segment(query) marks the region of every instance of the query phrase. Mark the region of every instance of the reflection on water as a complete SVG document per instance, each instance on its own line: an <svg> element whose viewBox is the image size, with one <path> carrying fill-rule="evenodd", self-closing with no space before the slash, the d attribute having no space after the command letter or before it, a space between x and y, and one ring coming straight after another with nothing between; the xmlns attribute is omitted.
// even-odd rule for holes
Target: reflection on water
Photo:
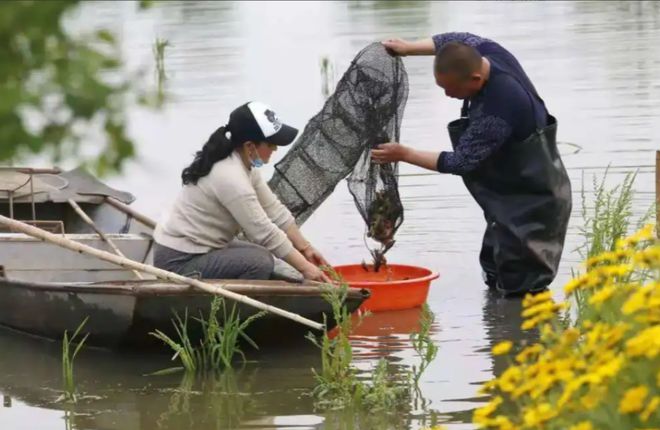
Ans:
<svg viewBox="0 0 660 430"><path fill-rule="evenodd" d="M288 121L301 127L323 104L320 58L329 58L338 78L358 50L372 41L397 36L413 39L444 31L472 31L499 41L518 56L552 113L558 118L560 147L574 187L574 206L561 273L553 288L560 296L560 286L579 259L573 251L579 242L581 182L583 177L588 191L594 174L601 177L607 165L611 165L608 183L620 182L628 170L637 169L635 212L642 215L653 201L653 161L660 137L660 49L660 2L557 2L543 3L371 1L343 2L159 2L153 10L139 14L129 2L85 4L73 23L80 26L110 25L122 34L126 55L131 65L148 64L156 37L171 41L165 60L173 101L163 114L132 112L130 130L139 142L138 159L110 183L137 195L136 208L158 219L179 186L179 173L214 128L224 123L232 108L252 98L267 101ZM167 360L84 351L75 366L80 391L91 397L74 406L71 424L78 429L296 428L300 429L419 428L437 421L450 421L450 428L470 428L470 411L483 400L477 394L478 384L501 372L505 364L489 354L491 346L508 337L531 343L537 334L520 331L520 302L489 296L482 284L477 258L484 225L482 215L457 177L428 174L409 166L401 166L401 192L406 214L389 261L422 265L442 274L432 285L428 302L437 319L432 333L441 350L420 381L421 396L394 418L378 414L316 413L308 393L313 383L311 368L321 365L315 347L264 354L241 370L204 381L181 380L181 374L155 378L143 375L171 365ZM65 429L64 405L54 403L60 389L59 347L3 334L0 338L0 392L4 396L0 414L0 429ZM444 125L458 114L459 102L445 98L431 78L431 58L405 58L410 80L410 94L403 123L402 140L421 149L438 150L450 148ZM304 226L304 231L334 264L356 263L369 256L362 242L364 226L344 183ZM353 333L357 366L366 372L383 356L398 370L418 363L408 337L418 326L419 310L375 314ZM264 176L270 176L273 166L264 168Z"/></svg>

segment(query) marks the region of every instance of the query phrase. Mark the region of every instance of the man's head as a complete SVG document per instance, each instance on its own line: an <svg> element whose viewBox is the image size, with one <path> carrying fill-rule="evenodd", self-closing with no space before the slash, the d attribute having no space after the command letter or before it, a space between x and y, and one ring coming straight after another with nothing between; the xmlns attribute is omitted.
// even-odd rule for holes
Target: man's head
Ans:
<svg viewBox="0 0 660 430"><path fill-rule="evenodd" d="M482 88L487 78L482 71L482 56L476 49L468 45L458 42L449 42L443 46L435 56L434 67L434 74L437 85L444 89L447 96L452 98L465 99L473 96Z"/></svg>

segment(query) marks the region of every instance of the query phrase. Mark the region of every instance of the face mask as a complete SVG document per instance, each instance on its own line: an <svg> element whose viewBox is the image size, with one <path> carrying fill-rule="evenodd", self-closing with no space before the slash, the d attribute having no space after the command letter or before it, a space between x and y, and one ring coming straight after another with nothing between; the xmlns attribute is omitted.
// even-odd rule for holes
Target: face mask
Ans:
<svg viewBox="0 0 660 430"><path fill-rule="evenodd" d="M252 167L259 168L263 166L264 164L263 160L262 160L257 154L256 159L250 159Z"/></svg>

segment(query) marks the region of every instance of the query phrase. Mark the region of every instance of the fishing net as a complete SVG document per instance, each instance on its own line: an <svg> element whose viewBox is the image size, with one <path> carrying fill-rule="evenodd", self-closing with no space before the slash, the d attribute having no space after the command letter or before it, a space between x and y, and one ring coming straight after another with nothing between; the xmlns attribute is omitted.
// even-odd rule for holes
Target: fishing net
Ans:
<svg viewBox="0 0 660 430"><path fill-rule="evenodd" d="M408 78L401 58L390 56L381 43L372 43L358 53L319 113L310 120L300 137L282 160L275 165L275 171L269 185L296 218L299 224L305 221L332 192L339 181L348 175L349 189L367 226L367 235L383 245L383 253L392 246L394 234L403 221L403 209L398 192L396 163L380 165L371 164L370 150L379 144L399 140L401 121L408 93Z"/></svg>

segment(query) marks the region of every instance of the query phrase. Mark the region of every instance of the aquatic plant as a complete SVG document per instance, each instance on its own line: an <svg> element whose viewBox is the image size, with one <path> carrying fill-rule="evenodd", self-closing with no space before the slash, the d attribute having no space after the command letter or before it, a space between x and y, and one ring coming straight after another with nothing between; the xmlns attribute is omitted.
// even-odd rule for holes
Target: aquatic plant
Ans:
<svg viewBox="0 0 660 430"><path fill-rule="evenodd" d="M320 60L320 70L322 83L321 90L322 95L326 100L330 95L333 90L334 80L334 70L333 65L330 59L326 56L322 56Z"/></svg>
<svg viewBox="0 0 660 430"><path fill-rule="evenodd" d="M228 367L221 372L212 372L201 374L184 372L178 387L172 388L167 409L160 414L156 422L157 428L181 428L232 429L240 427L241 423L247 415L254 413L257 409L255 396L249 394L255 391L255 379L257 368L242 368L237 370ZM246 373L247 369L251 371Z"/></svg>
<svg viewBox="0 0 660 430"><path fill-rule="evenodd" d="M643 225L648 222L654 212L654 204L637 221L633 220L633 202L635 194L634 185L637 173L632 171L625 175L623 182L608 190L605 185L608 174L607 169L600 181L594 174L593 181L593 191L594 197L593 206L589 207L583 185L581 191L583 225L579 229L584 241L577 249L581 257L585 260L606 252L614 251L619 240L629 234L631 228L639 229ZM590 291L577 290L574 295L578 310L578 320L583 314L583 308L587 307L587 302L590 298ZM577 276L576 271L572 275Z"/></svg>
<svg viewBox="0 0 660 430"><path fill-rule="evenodd" d="M166 96L165 91L165 85L167 78L165 67L165 51L167 47L171 46L168 40L157 38L154 43L153 50L156 68L157 94L156 92L157 103L162 104L165 100Z"/></svg>
<svg viewBox="0 0 660 430"><path fill-rule="evenodd" d="M74 380L74 362L76 357L84 345L89 333L85 334L79 341L78 336L86 323L89 317L86 317L76 329L70 338L67 331L64 332L62 344L62 366L63 388L63 395L57 400L62 400L73 403L77 402L78 398ZM71 348L75 345L75 348Z"/></svg>
<svg viewBox="0 0 660 430"><path fill-rule="evenodd" d="M437 346L433 341L430 335L432 325L435 319L434 315L427 304L425 303L422 308L420 319L420 330L411 334L410 339L414 349L421 360L419 366L413 366L412 375L414 384L417 385L422 375L430 363L436 358L438 350Z"/></svg>
<svg viewBox="0 0 660 430"><path fill-rule="evenodd" d="M359 415L361 410L394 412L410 402L415 393L420 394L417 385L422 373L437 354L437 349L430 337L430 329L434 316L426 306L422 313L420 332L411 335L413 346L423 360L419 367L400 369L395 374L390 371L390 365L385 359L381 359L366 378L352 366L353 353L349 337L353 323L349 312L343 304L349 287L342 282L337 286L328 286L324 292L324 297L331 305L334 319L337 325L330 334L326 332L320 339L309 333L308 338L321 350L321 370L313 369L316 385L311 393L315 400L315 408L322 410L330 410L345 409L353 411ZM330 276L339 282L339 277L334 271L329 270ZM361 314L358 318L357 325L369 314Z"/></svg>
<svg viewBox="0 0 660 430"><path fill-rule="evenodd" d="M240 338L256 349L259 349L255 342L245 334L245 330L254 320L263 316L266 312L260 312L242 320L234 304L228 313L224 301L221 297L215 296L212 300L209 313L206 319L200 311L200 318L191 318L201 325L202 338L196 346L191 340L188 328L188 313L186 308L183 319L176 313L172 321L179 340L175 340L159 330L149 334L161 340L174 351L173 360L178 358L182 366L164 370L159 373L182 369L188 372L200 372L210 370L218 370L231 367L234 359L237 355L245 362L246 358L239 344ZM218 314L222 310L222 325L218 319Z"/></svg>
<svg viewBox="0 0 660 430"><path fill-rule="evenodd" d="M319 340L313 333L308 333L307 338L321 350L321 367L320 371L313 369L316 385L312 392L316 400L316 407L320 409L333 409L342 408L351 403L354 395L361 395L363 387L357 377L357 372L351 365L353 355L349 337L352 327L352 323L349 312L343 304L347 296L348 286L343 282L338 287L329 286L324 289L323 297L331 305L333 318L336 323L334 331L335 336L331 338L327 330ZM328 268L324 268L334 280L338 279L337 273ZM328 327L326 314L324 316L324 325Z"/></svg>
<svg viewBox="0 0 660 430"><path fill-rule="evenodd" d="M501 375L483 385L482 391L492 396L488 403L474 412L473 421L483 429L504 429L590 430L660 428L660 244L650 225L631 236L617 241L612 251L606 251L587 260L585 273L569 281L564 287L567 302L555 303L550 292L527 296L523 303L523 329L539 328L540 341L517 350L512 342L505 341L493 347L493 354L505 356L509 361L509 366ZM579 292L588 292L588 298L581 311L586 313L575 326L567 327L559 322L559 312L571 305L568 300Z"/></svg>

